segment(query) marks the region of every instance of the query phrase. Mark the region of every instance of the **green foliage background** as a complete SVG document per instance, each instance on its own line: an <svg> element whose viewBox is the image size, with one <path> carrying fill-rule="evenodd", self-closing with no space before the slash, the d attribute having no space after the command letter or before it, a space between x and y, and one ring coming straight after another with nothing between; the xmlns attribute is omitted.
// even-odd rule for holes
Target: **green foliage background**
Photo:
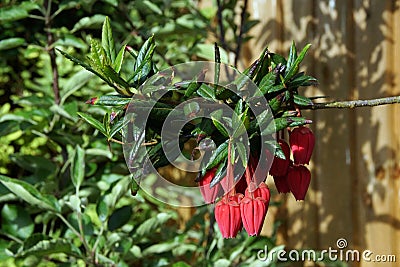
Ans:
<svg viewBox="0 0 400 267"><path fill-rule="evenodd" d="M101 40L101 27L107 15L110 19L116 44L127 44L137 51L152 34L156 43L154 57L157 68L197 59L214 59L213 46L205 41L217 37L216 8L199 9L194 1L146 1L87 0L67 1L5 1L0 4L0 151L0 199L1 219L0 242L0 266L261 266L276 265L276 263L256 261L257 252L266 245L270 248L275 246L275 236L247 238L246 232L235 240L223 240L214 224L210 225L208 207L198 208L195 215L182 227L176 210L153 201L139 191L135 197L130 194L130 178L119 143L110 142L78 116L78 112L100 118L114 110L98 106L90 107L84 102L93 97L103 95L113 91L106 83L62 56L54 48L59 49L84 60L92 39ZM226 50L235 51L234 7L237 1L225 1L224 23L232 32L226 42ZM135 63L127 58L122 71L129 73ZM248 21L247 32L254 25L254 21ZM59 89L59 100L55 95L55 89ZM58 77L53 76L56 68Z"/></svg>

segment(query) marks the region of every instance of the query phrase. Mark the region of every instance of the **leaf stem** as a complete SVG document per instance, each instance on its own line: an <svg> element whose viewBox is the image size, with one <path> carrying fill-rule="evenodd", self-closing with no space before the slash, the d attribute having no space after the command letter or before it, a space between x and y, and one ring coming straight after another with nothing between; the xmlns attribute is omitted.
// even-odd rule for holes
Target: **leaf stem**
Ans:
<svg viewBox="0 0 400 267"><path fill-rule="evenodd" d="M314 110L321 109L330 109L335 108L340 109L345 108L349 108L351 109L361 107L371 107L383 105L393 104L400 103L400 96L393 96L391 97L387 97L367 100L363 100L341 101L337 101L325 103L316 103L312 106L302 107L302 109L310 109Z"/></svg>

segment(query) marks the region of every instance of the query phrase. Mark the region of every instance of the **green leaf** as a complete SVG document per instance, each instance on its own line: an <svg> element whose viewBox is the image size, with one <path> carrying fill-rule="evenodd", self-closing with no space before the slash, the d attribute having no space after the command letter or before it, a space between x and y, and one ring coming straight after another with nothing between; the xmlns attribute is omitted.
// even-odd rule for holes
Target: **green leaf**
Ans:
<svg viewBox="0 0 400 267"><path fill-rule="evenodd" d="M29 12L35 9L39 9L39 8L38 4L28 1L23 1L22 3L18 5L14 4L12 6L4 7L0 8L0 23L2 23L10 21L14 21L18 20L23 19L29 16Z"/></svg>
<svg viewBox="0 0 400 267"><path fill-rule="evenodd" d="M219 121L219 119L212 116L212 121L214 125L221 134L226 137L229 137L229 134L227 130L223 124Z"/></svg>
<svg viewBox="0 0 400 267"><path fill-rule="evenodd" d="M238 152L240 158L242 162L244 168L248 167L247 166L247 164L248 158L247 160L248 155L248 151L247 151L245 146L244 144L240 142L236 142L235 145L236 148Z"/></svg>
<svg viewBox="0 0 400 267"><path fill-rule="evenodd" d="M74 156L72 160L71 169L70 174L71 172L71 179L73 183L77 190L78 191L80 186L82 183L84 178L85 170L85 152L78 144L75 148L75 151Z"/></svg>
<svg viewBox="0 0 400 267"><path fill-rule="evenodd" d="M208 100L216 100L215 93L214 94L214 89L209 86L205 84L201 84L200 88L197 90L197 94L202 97Z"/></svg>
<svg viewBox="0 0 400 267"><path fill-rule="evenodd" d="M127 81L133 80L134 83L139 85L143 83L152 70L152 57L154 53L155 47L154 36L151 36L142 46L139 51L138 54L134 67L134 75Z"/></svg>
<svg viewBox="0 0 400 267"><path fill-rule="evenodd" d="M305 86L314 85L318 83L317 79L311 76L304 75L303 71L302 73L297 74L300 76L295 75L292 80L288 83L287 84L288 88L293 88L295 89L301 86ZM302 75L299 75L300 74Z"/></svg>
<svg viewBox="0 0 400 267"><path fill-rule="evenodd" d="M53 239L51 240L43 240L38 242L33 246L28 249L24 250L20 252L15 256L20 257L26 257L32 255L39 257L47 256L58 253L64 253L71 256L80 257L81 254L78 248L67 240L61 239Z"/></svg>
<svg viewBox="0 0 400 267"><path fill-rule="evenodd" d="M214 61L215 54L214 45L212 44L197 44L195 47L196 54L198 57L212 61ZM228 63L228 54L225 50L220 48L220 55L221 63L229 64Z"/></svg>
<svg viewBox="0 0 400 267"><path fill-rule="evenodd" d="M81 117L88 123L103 134L108 137L107 134L106 130L101 122L89 115L84 113L78 112L77 114Z"/></svg>
<svg viewBox="0 0 400 267"><path fill-rule="evenodd" d="M118 73L120 72L122 65L124 57L125 49L126 49L126 45L123 45L120 50L113 64L113 69Z"/></svg>
<svg viewBox="0 0 400 267"><path fill-rule="evenodd" d="M94 101L94 105L107 106L124 106L130 103L131 99L131 98L126 97L119 95L104 95L98 98Z"/></svg>
<svg viewBox="0 0 400 267"><path fill-rule="evenodd" d="M276 72L272 71L263 77L260 83L259 88L262 93L262 94L266 94L275 84L277 76Z"/></svg>
<svg viewBox="0 0 400 267"><path fill-rule="evenodd" d="M142 3L149 9L155 13L159 15L162 15L162 11L158 5L147 0L142 1Z"/></svg>
<svg viewBox="0 0 400 267"><path fill-rule="evenodd" d="M106 17L103 24L102 31L102 46L108 58L111 62L112 63L114 63L115 59L115 53L116 55L114 39L112 34L112 30L110 25L110 21L108 17Z"/></svg>
<svg viewBox="0 0 400 267"><path fill-rule="evenodd" d="M26 239L33 233L34 229L34 224L27 210L20 206L12 204L5 204L1 211L1 229L6 233L12 236L22 239Z"/></svg>
<svg viewBox="0 0 400 267"><path fill-rule="evenodd" d="M50 108L49 110L55 114L57 114L74 122L76 122L76 118L75 118L68 113L62 106L55 104L53 104Z"/></svg>
<svg viewBox="0 0 400 267"><path fill-rule="evenodd" d="M93 63L92 67L98 71L102 71L106 65L111 63L111 62L108 58L104 49L97 40L96 40L92 38L91 41L90 58L92 63Z"/></svg>
<svg viewBox="0 0 400 267"><path fill-rule="evenodd" d="M109 207L105 198L108 196L106 195L104 195L99 198L99 199L96 206L96 211L99 218L101 222L105 222L107 220L109 212Z"/></svg>
<svg viewBox="0 0 400 267"><path fill-rule="evenodd" d="M210 158L208 164L207 162L206 169L208 170L216 166L221 162L227 158L228 152L228 140L225 141L225 142L219 145Z"/></svg>
<svg viewBox="0 0 400 267"><path fill-rule="evenodd" d="M294 103L299 106L312 106L313 104L313 102L309 98L296 94L292 96L294 97Z"/></svg>
<svg viewBox="0 0 400 267"><path fill-rule="evenodd" d="M113 125L110 130L109 136L111 136L108 138L113 138L115 135L116 134L122 130L129 122L128 120L121 119Z"/></svg>
<svg viewBox="0 0 400 267"><path fill-rule="evenodd" d="M297 58L297 51L294 40L293 42L292 40L292 44L289 53L288 60L286 66L286 70L288 71L290 70L292 66L295 62Z"/></svg>
<svg viewBox="0 0 400 267"><path fill-rule="evenodd" d="M167 213L160 213L155 216L155 217L148 219L141 224L137 229L135 235L139 237L142 237L154 235L154 232L159 228L165 224L166 222L172 218L172 215Z"/></svg>
<svg viewBox="0 0 400 267"><path fill-rule="evenodd" d="M114 87L105 76L96 70L94 69L88 64L66 53L61 50L57 49L61 54L73 62L83 67L87 70L95 74L96 75L108 84L113 87Z"/></svg>
<svg viewBox="0 0 400 267"><path fill-rule="evenodd" d="M39 191L30 184L20 180L15 179L0 175L0 182L6 187L13 193L31 205L34 205L46 210L48 210L56 212L60 212L60 207L50 199L41 194Z"/></svg>
<svg viewBox="0 0 400 267"><path fill-rule="evenodd" d="M97 29L104 23L105 19L106 16L99 14L97 14L91 17L85 17L80 19L74 26L71 32L72 33L84 29Z"/></svg>
<svg viewBox="0 0 400 267"><path fill-rule="evenodd" d="M210 188L214 187L217 183L218 183L226 176L227 170L226 166L227 164L227 160L225 160L223 164L222 162L218 167L215 175L213 179L210 183Z"/></svg>
<svg viewBox="0 0 400 267"><path fill-rule="evenodd" d="M296 59L290 67L290 69L287 69L286 72L284 79L285 84L288 81L298 72L300 63L302 62L307 52L311 46L311 44L309 44L305 46Z"/></svg>
<svg viewBox="0 0 400 267"><path fill-rule="evenodd" d="M105 75L113 81L113 86L119 94L127 96L132 96L133 94L129 89L129 84L110 66L109 65L105 65L103 70Z"/></svg>
<svg viewBox="0 0 400 267"><path fill-rule="evenodd" d="M127 223L128 223L133 213L132 210L132 206L128 205L129 206L124 206L114 211L111 215L109 219L107 224L108 226L108 230L110 231L114 231L119 228L120 228Z"/></svg>
<svg viewBox="0 0 400 267"><path fill-rule="evenodd" d="M21 38L14 37L16 38L10 38L1 40L0 43L0 51L14 48L21 46L25 44L25 39Z"/></svg>
<svg viewBox="0 0 400 267"><path fill-rule="evenodd" d="M61 103L64 103L69 96L73 94L80 89L86 84L90 81L89 80L93 78L93 73L89 72L85 70L82 70L76 73L70 78L68 80L62 87L61 93L62 95L61 99Z"/></svg>

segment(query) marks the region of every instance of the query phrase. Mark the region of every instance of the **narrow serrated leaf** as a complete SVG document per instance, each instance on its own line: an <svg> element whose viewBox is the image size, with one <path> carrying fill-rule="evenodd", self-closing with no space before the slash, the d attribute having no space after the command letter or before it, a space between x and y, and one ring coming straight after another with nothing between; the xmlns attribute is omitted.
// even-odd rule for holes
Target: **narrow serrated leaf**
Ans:
<svg viewBox="0 0 400 267"><path fill-rule="evenodd" d="M287 69L287 71L285 75L284 80L285 84L288 81L298 72L300 63L302 62L307 52L311 46L311 44L307 44L300 53L292 65L291 65L290 69Z"/></svg>
<svg viewBox="0 0 400 267"><path fill-rule="evenodd" d="M106 54L106 55L111 62L112 63L114 63L115 59L115 53L116 53L115 49L115 45L112 33L112 31L109 18L107 17L106 17L103 24L102 31L102 46Z"/></svg>
<svg viewBox="0 0 400 267"><path fill-rule="evenodd" d="M106 136L107 136L106 130L101 122L89 115L84 113L78 112L77 114L81 117L88 123L96 129Z"/></svg>
<svg viewBox="0 0 400 267"><path fill-rule="evenodd" d="M115 72L119 73L121 69L124 57L125 49L126 49L126 45L123 45L118 54L113 64L113 69L114 67Z"/></svg>
<svg viewBox="0 0 400 267"><path fill-rule="evenodd" d="M294 103L299 106L312 106L313 104L314 103L310 100L312 99L307 98L307 97L296 94L292 96L294 97Z"/></svg>
<svg viewBox="0 0 400 267"><path fill-rule="evenodd" d="M206 168L208 170L216 166L222 161L226 159L228 152L228 140L218 146L216 150L215 150L210 158L209 162L207 163Z"/></svg>

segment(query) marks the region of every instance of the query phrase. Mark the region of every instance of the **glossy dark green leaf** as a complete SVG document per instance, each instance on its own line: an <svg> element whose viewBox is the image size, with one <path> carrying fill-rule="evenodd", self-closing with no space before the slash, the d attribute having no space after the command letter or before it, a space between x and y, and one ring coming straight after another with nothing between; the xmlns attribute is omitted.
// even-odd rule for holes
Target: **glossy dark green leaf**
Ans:
<svg viewBox="0 0 400 267"><path fill-rule="evenodd" d="M101 122L89 115L85 113L78 112L77 114L81 117L88 123L103 134L107 136L107 134L106 130Z"/></svg>
<svg viewBox="0 0 400 267"><path fill-rule="evenodd" d="M130 103L131 99L130 97L126 97L119 95L104 95L100 97L95 99L93 104L95 105L106 106L124 106Z"/></svg>
<svg viewBox="0 0 400 267"><path fill-rule="evenodd" d="M111 215L107 223L109 232L110 231L114 231L119 228L126 224L130 219L132 215L132 206L128 205L129 206L124 206L120 208L115 210Z"/></svg>
<svg viewBox="0 0 400 267"><path fill-rule="evenodd" d="M304 86L315 85L318 83L317 79L311 76L305 75L302 72L302 74L297 77L296 77L297 75L296 74L293 78L287 85L289 88L293 88L295 89L301 86Z"/></svg>
<svg viewBox="0 0 400 267"><path fill-rule="evenodd" d="M127 45L123 45L118 53L116 58L113 64L113 69L118 73L120 72L122 65L124 57L126 46Z"/></svg>
<svg viewBox="0 0 400 267"><path fill-rule="evenodd" d="M284 80L285 84L288 81L298 72L300 63L302 62L307 52L311 46L311 44L309 44L305 46L296 59L290 67L290 69L285 70L287 71L285 75Z"/></svg>
<svg viewBox="0 0 400 267"><path fill-rule="evenodd" d="M278 54L272 53L270 53L271 59L274 64L275 62L275 65L282 64L282 65L286 65L287 63L286 59L282 56Z"/></svg>
<svg viewBox="0 0 400 267"><path fill-rule="evenodd" d="M134 73L130 79L127 80L129 81L133 79L134 83L139 85L143 83L148 76L152 70L152 58L154 53L155 47L154 36L152 36L148 39L147 39L140 49L138 53L134 67Z"/></svg>
<svg viewBox="0 0 400 267"><path fill-rule="evenodd" d="M217 184L226 176L227 170L226 165L227 167L227 160L223 161L218 167L214 177L210 183L210 188L214 187Z"/></svg>
<svg viewBox="0 0 400 267"><path fill-rule="evenodd" d="M297 58L297 51L296 46L294 41L292 41L287 62L286 67L287 73L291 68L292 66L295 62Z"/></svg>
<svg viewBox="0 0 400 267"><path fill-rule="evenodd" d="M202 97L208 100L214 100L216 99L214 91L214 89L209 86L205 84L201 84L200 88L197 90L197 94Z"/></svg>
<svg viewBox="0 0 400 267"><path fill-rule="evenodd" d="M229 134L227 130L224 125L220 122L218 118L216 118L212 117L212 121L214 125L221 134L226 137L229 137Z"/></svg>
<svg viewBox="0 0 400 267"><path fill-rule="evenodd" d="M207 162L206 169L208 170L216 166L220 163L227 158L228 152L228 140L218 146L216 150L215 150L210 158L208 164Z"/></svg>
<svg viewBox="0 0 400 267"><path fill-rule="evenodd" d="M113 124L113 125L110 130L109 136L111 136L108 138L112 138L126 126L129 122L128 120L120 119L120 120Z"/></svg>
<svg viewBox="0 0 400 267"><path fill-rule="evenodd" d="M307 97L296 94L292 96L294 97L294 103L299 106L312 106L313 104L313 102L308 98Z"/></svg>
<svg viewBox="0 0 400 267"><path fill-rule="evenodd" d="M102 38L101 40L103 49L105 50L106 55L111 62L112 63L116 62L115 61L116 53L114 39L112 33L112 31L109 18L107 17L106 17L103 24L102 31Z"/></svg>
<svg viewBox="0 0 400 267"><path fill-rule="evenodd" d="M259 85L259 88L263 95L269 92L275 85L276 79L277 79L277 75L274 71L270 72L262 78L262 79Z"/></svg>

